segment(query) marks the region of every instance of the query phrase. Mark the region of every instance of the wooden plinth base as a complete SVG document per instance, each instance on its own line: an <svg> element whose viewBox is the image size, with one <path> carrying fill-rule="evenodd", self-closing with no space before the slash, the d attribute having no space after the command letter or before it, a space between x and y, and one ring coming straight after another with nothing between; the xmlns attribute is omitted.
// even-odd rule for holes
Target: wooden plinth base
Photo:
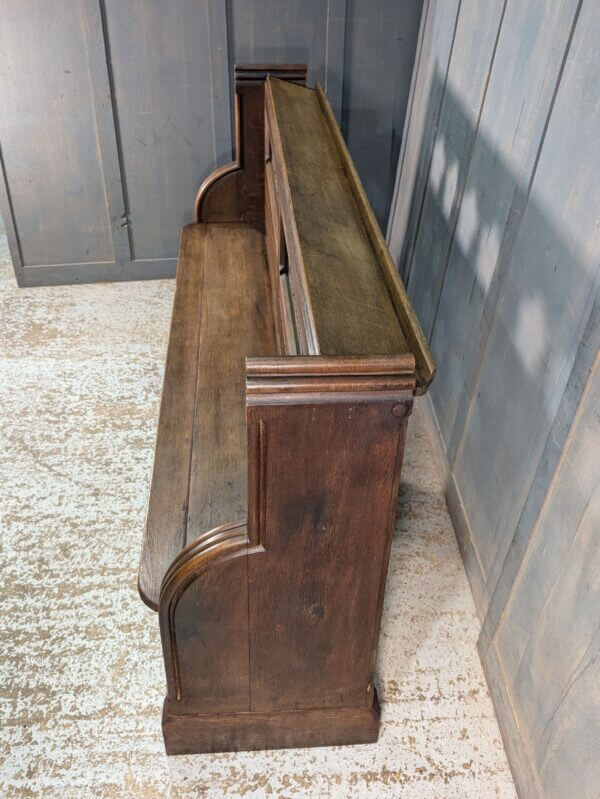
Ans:
<svg viewBox="0 0 600 799"><path fill-rule="evenodd" d="M267 713L244 712L215 715L176 715L171 712L169 700L164 701L162 726L167 754L172 755L216 752L309 747L372 743L378 739L380 709L375 691L372 706L368 707L298 710Z"/></svg>

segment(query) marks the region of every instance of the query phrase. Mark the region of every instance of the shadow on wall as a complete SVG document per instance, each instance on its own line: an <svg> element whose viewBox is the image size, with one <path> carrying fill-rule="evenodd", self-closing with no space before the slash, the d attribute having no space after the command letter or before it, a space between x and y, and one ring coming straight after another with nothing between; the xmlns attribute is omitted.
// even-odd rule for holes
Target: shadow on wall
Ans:
<svg viewBox="0 0 600 799"><path fill-rule="evenodd" d="M394 145L395 139L394 132L383 128L379 115L373 110L362 108L354 108L351 112L353 123L349 123L350 110L343 108L341 129L371 206L382 229L385 229L394 187L391 177L395 174L397 163L397 149ZM369 145L364 145L365 130L368 134Z"/></svg>
<svg viewBox="0 0 600 799"><path fill-rule="evenodd" d="M535 154L518 144L509 151L521 155L519 162L509 164L493 143L494 131L476 126L451 86L444 86L438 74L432 85L431 96L444 92L444 127L437 130L431 154L421 153L418 161L428 165L427 185L413 241L405 241L403 271L408 291L440 367L432 388L432 398L454 476L472 532L479 567L491 593L531 490L536 472L580 350L598 287L598 202L584 190L591 184L589 165L554 154L554 145L564 145L550 126ZM599 148L590 130L578 130L579 144L590 158ZM593 352L581 356L593 359Z"/></svg>
<svg viewBox="0 0 600 799"><path fill-rule="evenodd" d="M0 213L0 268L3 278L6 272L12 276L12 265L5 228L2 216Z"/></svg>
<svg viewBox="0 0 600 799"><path fill-rule="evenodd" d="M600 108L592 79L588 47L574 37L571 56L544 101L511 102L509 111L484 98L480 120L457 88L437 74L432 81L424 121L424 134L416 158L417 170L399 264L413 304L439 365L430 394L451 469L448 494L479 611L486 618L480 648L498 698L497 709L518 766L521 757L550 795L596 796L598 768L590 753L600 731L590 717L597 697L584 693L579 676L597 673L600 651L600 605L596 602L597 588L585 575L600 570L600 549L589 541L595 502L584 460L593 455L566 438L572 428L584 440L577 410L585 405L590 419L596 399L582 393L595 373L600 345L600 200L598 193L600 138L597 134ZM564 451L573 465L556 471ZM579 761L587 765L574 773L568 764ZM589 45L586 25L580 34Z"/></svg>

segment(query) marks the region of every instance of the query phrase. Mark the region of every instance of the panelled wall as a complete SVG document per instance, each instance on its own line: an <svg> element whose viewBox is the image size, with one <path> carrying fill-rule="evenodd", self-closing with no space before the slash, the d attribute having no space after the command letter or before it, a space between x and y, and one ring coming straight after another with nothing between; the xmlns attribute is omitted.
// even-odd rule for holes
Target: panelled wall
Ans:
<svg viewBox="0 0 600 799"><path fill-rule="evenodd" d="M448 481L448 499L483 625L480 650L521 797L598 799L600 788L600 308L600 73L597 55L600 19L594 0L429 0L425 3L388 233L389 243L439 365L429 401Z"/></svg>
<svg viewBox="0 0 600 799"><path fill-rule="evenodd" d="M232 79L234 62L307 62L310 86L319 80L326 88L376 212L383 224L389 207L414 58L422 0L207 0L3 0L0 16L0 143L1 149L0 204L18 280L22 285L167 276L174 275L180 227L191 221L195 191L209 172L232 157Z"/></svg>

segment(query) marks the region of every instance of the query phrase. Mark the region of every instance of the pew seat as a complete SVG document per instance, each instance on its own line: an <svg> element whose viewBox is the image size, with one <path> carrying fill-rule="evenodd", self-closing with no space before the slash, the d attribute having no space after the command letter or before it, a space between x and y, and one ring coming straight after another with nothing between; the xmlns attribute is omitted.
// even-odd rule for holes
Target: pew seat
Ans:
<svg viewBox="0 0 600 799"><path fill-rule="evenodd" d="M277 355L264 235L250 225L239 223L194 223L182 229L172 318L155 452L155 463L139 575L139 594L152 609L158 609L161 583L173 561L187 545L226 520L244 519L247 508L247 472L245 402L245 356L250 355Z"/></svg>

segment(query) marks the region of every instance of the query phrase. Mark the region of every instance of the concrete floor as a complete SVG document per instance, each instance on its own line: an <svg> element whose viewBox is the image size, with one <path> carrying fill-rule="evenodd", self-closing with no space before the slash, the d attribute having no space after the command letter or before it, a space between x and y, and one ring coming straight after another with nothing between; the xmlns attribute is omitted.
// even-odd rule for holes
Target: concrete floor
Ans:
<svg viewBox="0 0 600 799"><path fill-rule="evenodd" d="M382 629L377 683L382 701L383 723L378 745L166 758L161 742L160 715L164 687L157 617L138 600L136 571L145 513L173 287L171 281L18 290L0 236L0 495L2 527L0 629L0 797L98 798L271 797L408 797L412 799L514 797L515 792L475 646L479 626L417 403L409 435Z"/></svg>

